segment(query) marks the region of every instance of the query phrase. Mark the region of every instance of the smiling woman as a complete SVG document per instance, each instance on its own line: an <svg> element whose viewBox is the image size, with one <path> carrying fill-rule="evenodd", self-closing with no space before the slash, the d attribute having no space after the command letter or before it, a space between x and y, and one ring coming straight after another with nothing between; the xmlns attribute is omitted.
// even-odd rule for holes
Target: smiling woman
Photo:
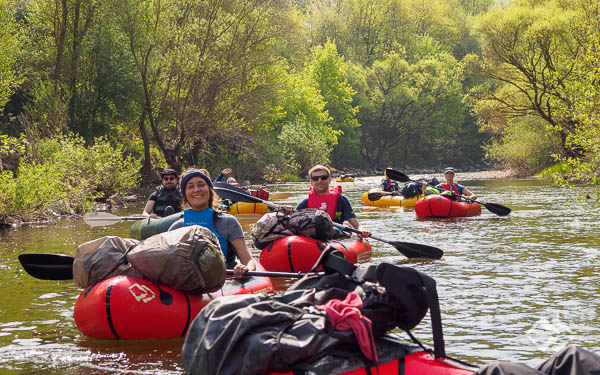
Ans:
<svg viewBox="0 0 600 375"><path fill-rule="evenodd" d="M181 181L181 192L183 196L183 218L176 221L168 230L173 230L185 226L198 225L208 228L217 236L222 251L226 259L227 268L234 268L235 276L240 276L249 271L255 270L255 265L250 252L244 239L244 234L240 224L234 216L217 211L218 197L213 189L213 183L207 175L196 169L191 169L186 171ZM236 264L236 258L240 260L241 264Z"/></svg>

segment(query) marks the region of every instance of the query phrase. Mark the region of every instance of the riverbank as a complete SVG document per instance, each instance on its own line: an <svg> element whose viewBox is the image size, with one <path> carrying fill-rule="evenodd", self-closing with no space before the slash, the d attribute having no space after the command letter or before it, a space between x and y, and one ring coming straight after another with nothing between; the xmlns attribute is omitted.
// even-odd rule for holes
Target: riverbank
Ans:
<svg viewBox="0 0 600 375"><path fill-rule="evenodd" d="M524 177L519 175L514 171L509 169L503 170L492 170L470 171L462 171L457 168L457 174L463 179L498 179L505 178ZM417 178L421 176L438 175L443 176L442 171L428 170L412 170L407 170L401 171L411 177ZM362 177L375 176L379 175L383 176L384 170L354 170L350 169L346 171L357 177ZM340 173L337 171L332 171L332 176L336 176Z"/></svg>

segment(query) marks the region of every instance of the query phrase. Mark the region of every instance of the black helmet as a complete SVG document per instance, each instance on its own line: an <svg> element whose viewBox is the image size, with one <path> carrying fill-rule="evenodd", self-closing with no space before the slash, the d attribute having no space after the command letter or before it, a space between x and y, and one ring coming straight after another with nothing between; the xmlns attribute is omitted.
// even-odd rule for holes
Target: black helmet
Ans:
<svg viewBox="0 0 600 375"><path fill-rule="evenodd" d="M170 168L166 169L161 172L160 173L161 178L168 175L173 175L177 178L179 177L177 173L174 169L168 169Z"/></svg>

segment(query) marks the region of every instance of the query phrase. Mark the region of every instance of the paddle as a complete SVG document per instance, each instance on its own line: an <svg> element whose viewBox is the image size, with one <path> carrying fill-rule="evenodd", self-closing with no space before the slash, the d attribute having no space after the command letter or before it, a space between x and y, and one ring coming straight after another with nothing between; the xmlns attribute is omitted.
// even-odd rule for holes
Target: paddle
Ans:
<svg viewBox="0 0 600 375"><path fill-rule="evenodd" d="M30 275L36 278L44 280L69 280L73 278L73 273L72 269L74 258L70 256L58 254L20 254L18 258L25 271ZM248 271L244 276L272 277L295 278L302 278L306 274L300 273L281 272L259 271ZM226 275L234 275L234 270L226 270Z"/></svg>
<svg viewBox="0 0 600 375"><path fill-rule="evenodd" d="M458 196L465 200L466 200L478 203L482 205L491 212L500 216L505 216L511 213L511 209L505 206L499 204L493 203L485 203L472 199L467 196L461 195L456 195Z"/></svg>
<svg viewBox="0 0 600 375"><path fill-rule="evenodd" d="M439 259L443 256L443 252L441 249L426 245L420 244L397 241L389 241L372 235L371 238L387 243L393 246L407 258L428 258ZM228 186L223 186L215 187L215 191L223 198L228 199L251 203L263 203L274 209L278 210L283 207L272 202L264 201L259 198L245 194L243 190L230 185ZM336 227L344 231L352 232L361 234L361 231L338 224L334 223Z"/></svg>
<svg viewBox="0 0 600 375"><path fill-rule="evenodd" d="M407 175L399 171L394 170L390 168L386 168L385 173L386 171L386 174L390 179L402 182L406 182L415 181L411 179L407 176Z"/></svg>
<svg viewBox="0 0 600 375"><path fill-rule="evenodd" d="M272 199L285 199L289 198L292 194L291 192L274 192L276 193L271 193L269 198Z"/></svg>
<svg viewBox="0 0 600 375"><path fill-rule="evenodd" d="M140 216L136 216L120 217L116 215L104 212L94 212L83 215L84 222L92 227L101 226L109 226L117 223L121 221L130 220L136 220L147 219L147 217Z"/></svg>
<svg viewBox="0 0 600 375"><path fill-rule="evenodd" d="M368 199L371 201L376 201L380 199L384 196L395 196L400 195L399 193L395 192L386 192L380 191L378 192L371 192L367 194Z"/></svg>

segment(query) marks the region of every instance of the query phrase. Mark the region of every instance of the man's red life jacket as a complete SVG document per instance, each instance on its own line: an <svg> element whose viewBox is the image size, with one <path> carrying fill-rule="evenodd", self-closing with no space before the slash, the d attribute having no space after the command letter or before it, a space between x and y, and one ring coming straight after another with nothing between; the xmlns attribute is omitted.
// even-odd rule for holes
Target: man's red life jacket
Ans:
<svg viewBox="0 0 600 375"><path fill-rule="evenodd" d="M331 190L325 195L320 195L315 192L312 186L310 188L308 198L308 208L315 208L322 209L328 212L330 217L334 220L336 219L336 213L338 198L342 191L340 184Z"/></svg>

